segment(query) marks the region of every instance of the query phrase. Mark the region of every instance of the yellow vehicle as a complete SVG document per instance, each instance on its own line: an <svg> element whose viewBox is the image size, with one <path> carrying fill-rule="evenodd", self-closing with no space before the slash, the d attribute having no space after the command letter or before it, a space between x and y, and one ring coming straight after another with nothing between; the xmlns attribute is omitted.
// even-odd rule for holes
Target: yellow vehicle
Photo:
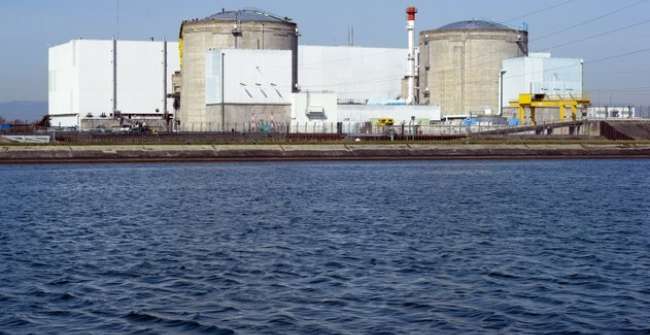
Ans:
<svg viewBox="0 0 650 335"><path fill-rule="evenodd" d="M394 119L390 118L381 118L376 120L376 126L382 127L393 126L394 126Z"/></svg>

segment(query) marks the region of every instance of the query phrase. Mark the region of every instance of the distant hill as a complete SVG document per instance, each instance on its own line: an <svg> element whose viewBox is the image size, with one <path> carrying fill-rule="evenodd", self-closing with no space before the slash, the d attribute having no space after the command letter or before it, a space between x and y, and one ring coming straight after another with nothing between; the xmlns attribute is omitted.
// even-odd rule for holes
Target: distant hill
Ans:
<svg viewBox="0 0 650 335"><path fill-rule="evenodd" d="M13 102L0 102L0 116L6 120L14 120L37 121L41 119L48 111L48 101L15 101Z"/></svg>

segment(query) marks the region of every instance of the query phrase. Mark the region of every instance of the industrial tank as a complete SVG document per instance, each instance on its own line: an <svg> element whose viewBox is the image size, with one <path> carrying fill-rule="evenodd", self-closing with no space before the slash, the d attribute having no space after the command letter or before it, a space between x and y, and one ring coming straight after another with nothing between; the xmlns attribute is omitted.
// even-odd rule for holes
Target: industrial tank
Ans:
<svg viewBox="0 0 650 335"><path fill-rule="evenodd" d="M287 50L292 51L292 84L294 91L297 87L298 73L298 35L297 24L287 17L281 17L259 10L246 9L233 11L223 11L205 18L183 21L180 31L181 83L181 109L177 117L181 123L181 129L185 128L182 124L204 122L209 118L206 114L205 83L205 74L206 54L211 49L264 49Z"/></svg>
<svg viewBox="0 0 650 335"><path fill-rule="evenodd" d="M419 103L441 106L442 116L494 114L498 113L500 83L502 60L528 55L528 31L515 29L493 22L472 20L453 23L434 30L420 32Z"/></svg>

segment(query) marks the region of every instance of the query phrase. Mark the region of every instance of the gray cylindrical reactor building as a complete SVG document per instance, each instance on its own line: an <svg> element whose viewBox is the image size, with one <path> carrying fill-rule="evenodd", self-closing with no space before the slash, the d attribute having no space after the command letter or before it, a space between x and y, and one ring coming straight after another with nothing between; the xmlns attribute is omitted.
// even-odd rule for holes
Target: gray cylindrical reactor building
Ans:
<svg viewBox="0 0 650 335"><path fill-rule="evenodd" d="M499 92L502 60L528 55L528 32L511 28L498 23L474 20L453 23L434 30L422 31L420 36L419 98L420 104L439 105L443 116L477 114L484 114L488 109L495 113L499 112Z"/></svg>
<svg viewBox="0 0 650 335"><path fill-rule="evenodd" d="M184 124L206 121L205 79L206 52L211 49L261 49L292 50L292 83L294 92L297 88L298 74L298 39L299 35L297 24L287 17L279 17L263 11L246 9L234 11L224 11L202 19L189 20L182 23L180 32L181 74L181 106L178 117L182 129Z"/></svg>

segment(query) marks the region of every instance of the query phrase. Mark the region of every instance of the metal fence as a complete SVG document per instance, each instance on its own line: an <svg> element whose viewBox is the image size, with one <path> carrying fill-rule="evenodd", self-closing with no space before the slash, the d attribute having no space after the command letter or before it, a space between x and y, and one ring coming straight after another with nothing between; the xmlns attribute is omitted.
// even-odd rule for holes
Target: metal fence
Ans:
<svg viewBox="0 0 650 335"><path fill-rule="evenodd" d="M170 131L163 129L136 129L128 131L121 129L98 129L80 132L68 129L64 130L51 128L47 131L35 131L31 134L50 134L55 142L65 144L211 144L215 143L234 144L240 143L311 142L317 143L330 141L355 140L373 141L436 140L451 140L469 137L476 138L486 138L518 135L523 136L553 135L558 136L599 136L597 128L585 123L558 129L558 123L550 124L540 123L536 127L499 124L464 123L448 124L443 123L429 124L405 124L385 126L370 122L346 122L336 123L318 122L302 123L258 122L254 123L228 124L223 127L218 124L202 124L198 123L180 130Z"/></svg>
<svg viewBox="0 0 650 335"><path fill-rule="evenodd" d="M292 123L274 122L258 122L256 123L236 123L223 125L214 123L187 123L178 129L178 133L215 133L248 134L333 134L349 136L387 136L391 135L400 136L437 136L460 135L477 134L481 132L512 128L516 126L485 124L476 124L467 125L462 123L452 124L415 124L381 125L371 122L341 122L337 123L325 122Z"/></svg>

